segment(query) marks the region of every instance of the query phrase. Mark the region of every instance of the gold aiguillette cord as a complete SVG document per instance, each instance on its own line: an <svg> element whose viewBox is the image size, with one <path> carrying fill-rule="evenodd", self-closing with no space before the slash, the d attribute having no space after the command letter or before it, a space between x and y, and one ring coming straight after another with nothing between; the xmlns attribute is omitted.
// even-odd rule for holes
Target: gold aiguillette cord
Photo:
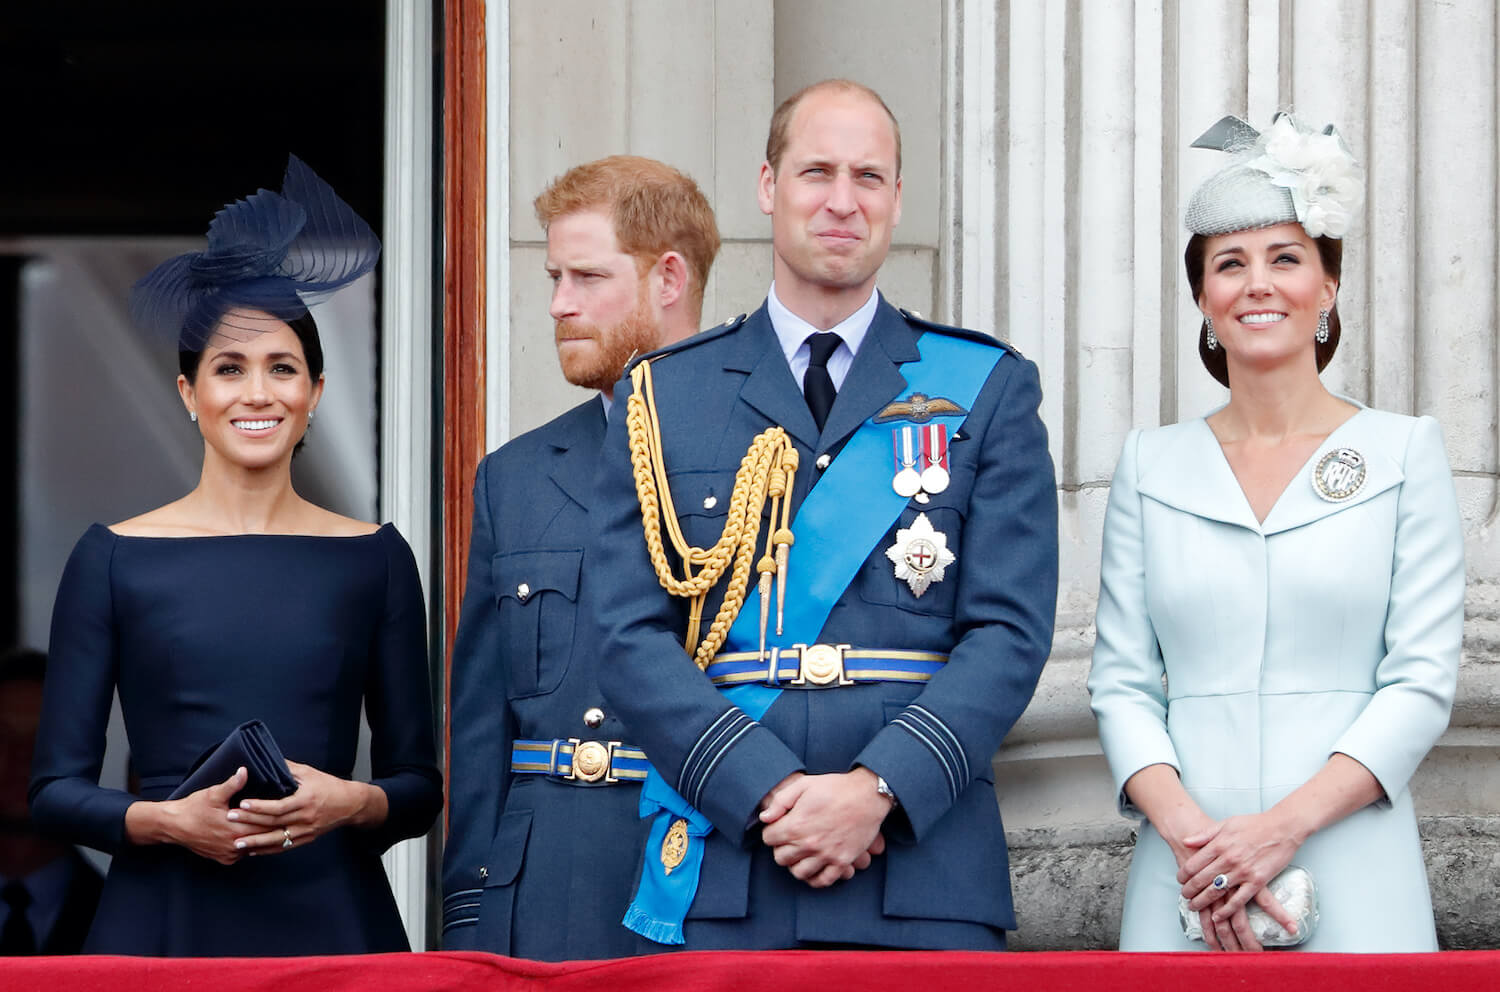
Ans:
<svg viewBox="0 0 1500 992"><path fill-rule="evenodd" d="M737 471L724 526L717 543L706 549L690 546L682 533L668 482L649 362L643 360L630 371L633 389L627 405L627 426L634 479L641 509L645 543L660 584L671 594L691 600L685 647L701 670L707 667L721 647L746 598L752 562L760 572L760 647L764 655L773 573L777 582L777 634L781 633L789 550L794 538L789 528L790 498L799 456L787 433L779 426L766 429L752 440ZM728 569L729 578L724 597L706 635L700 640L703 610L707 595ZM774 529L767 541L765 555L756 564L754 556L767 499L771 504L770 518ZM662 540L662 523L682 565L682 578L674 573Z"/></svg>

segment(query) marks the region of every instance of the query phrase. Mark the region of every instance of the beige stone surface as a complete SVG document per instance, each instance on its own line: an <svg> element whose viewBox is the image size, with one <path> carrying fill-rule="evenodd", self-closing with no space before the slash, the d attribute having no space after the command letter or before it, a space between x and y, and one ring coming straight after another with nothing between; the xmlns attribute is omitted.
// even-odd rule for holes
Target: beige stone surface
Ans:
<svg viewBox="0 0 1500 992"><path fill-rule="evenodd" d="M805 85L830 77L849 77L877 90L900 122L903 144L903 221L900 230L904 242L936 248L939 242L938 217L941 188L944 66L943 37L944 3L940 0L828 0L779 0L775 5L775 99L778 103Z"/></svg>
<svg viewBox="0 0 1500 992"><path fill-rule="evenodd" d="M544 270L546 251L544 245L512 246L511 257L511 331L510 352L511 374L510 388L512 436L517 436L544 423L588 398L591 392L565 382L557 362L552 319L548 312L551 284Z"/></svg>

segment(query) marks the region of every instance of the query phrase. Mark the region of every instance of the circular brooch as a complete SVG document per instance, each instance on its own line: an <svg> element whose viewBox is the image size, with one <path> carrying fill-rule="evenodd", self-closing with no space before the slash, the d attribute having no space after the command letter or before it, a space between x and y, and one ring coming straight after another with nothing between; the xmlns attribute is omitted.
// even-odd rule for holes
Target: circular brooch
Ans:
<svg viewBox="0 0 1500 992"><path fill-rule="evenodd" d="M1359 452L1349 448L1339 448L1328 451L1316 464L1312 474L1312 483L1318 495L1324 500L1335 503L1347 501L1358 493L1366 482L1367 474L1365 459Z"/></svg>

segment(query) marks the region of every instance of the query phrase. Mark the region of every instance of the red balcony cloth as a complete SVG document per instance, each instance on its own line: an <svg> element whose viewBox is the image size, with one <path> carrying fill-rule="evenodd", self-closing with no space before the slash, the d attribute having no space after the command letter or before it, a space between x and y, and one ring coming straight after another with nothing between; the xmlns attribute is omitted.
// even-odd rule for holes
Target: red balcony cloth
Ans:
<svg viewBox="0 0 1500 992"><path fill-rule="evenodd" d="M986 989L1024 989L1028 992L1286 992L1289 988L1322 992L1491 992L1500 986L1500 950L1394 955L1349 955L1270 952L1263 954L1123 954L1115 952L1047 952L1025 953L779 951L775 952L690 952L611 961L546 964L464 952L266 959L162 959L106 956L0 959L0 988L10 992L148 992L183 989L210 992L386 992L413 990L444 992L780 992L802 989L878 989L884 992L969 992Z"/></svg>

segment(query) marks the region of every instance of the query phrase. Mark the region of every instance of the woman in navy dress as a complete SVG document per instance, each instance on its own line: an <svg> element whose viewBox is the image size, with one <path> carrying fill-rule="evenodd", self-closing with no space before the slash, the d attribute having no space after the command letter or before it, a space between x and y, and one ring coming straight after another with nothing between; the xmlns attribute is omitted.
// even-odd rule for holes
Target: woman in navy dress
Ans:
<svg viewBox="0 0 1500 992"><path fill-rule="evenodd" d="M179 500L113 526L94 525L81 537L66 567L55 604L44 706L30 793L37 825L114 856L85 952L169 955L278 955L406 950L407 940L379 856L393 842L425 833L441 806L427 670L425 611L413 556L396 529L349 519L307 502L293 489L289 466L323 392L322 349L307 303L372 269L380 247L368 227L300 161L291 160L281 195L263 190L220 211L209 231L209 250L170 260L136 285L132 313L146 328L170 327L179 344L181 399L205 441L200 484ZM298 787L287 799L231 801L245 784L247 771L179 799L168 799L202 753L251 718L264 721L282 748ZM99 787L106 728L118 688L140 795ZM371 781L353 781L362 707L371 728Z"/></svg>

